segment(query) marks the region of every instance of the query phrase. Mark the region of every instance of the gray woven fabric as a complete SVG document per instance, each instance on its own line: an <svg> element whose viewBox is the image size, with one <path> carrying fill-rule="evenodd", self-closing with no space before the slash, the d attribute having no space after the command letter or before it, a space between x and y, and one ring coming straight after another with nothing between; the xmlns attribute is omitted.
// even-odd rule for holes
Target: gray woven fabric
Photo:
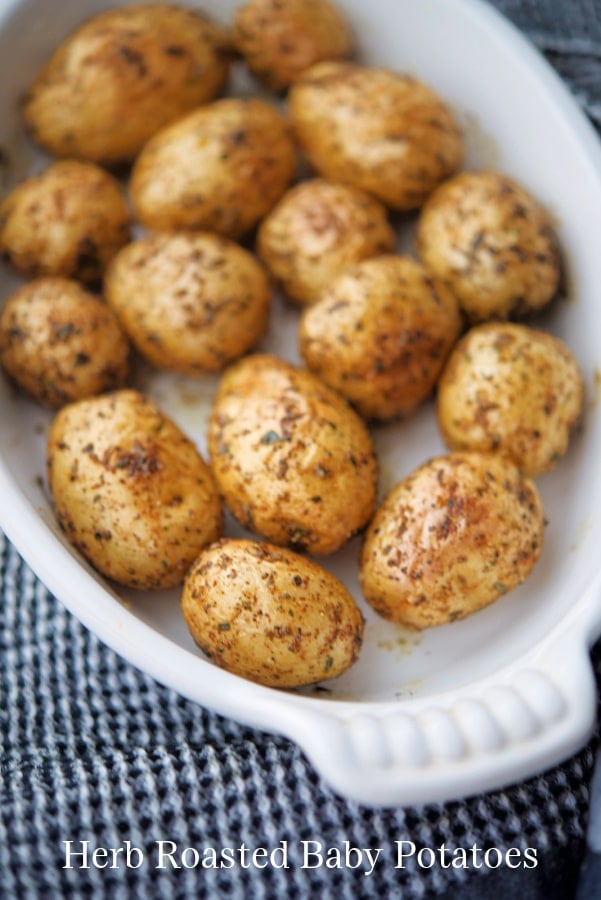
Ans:
<svg viewBox="0 0 601 900"><path fill-rule="evenodd" d="M568 83L576 97L583 105L597 126L601 126L601 3L597 0L496 0L495 5L529 36Z"/></svg>
<svg viewBox="0 0 601 900"><path fill-rule="evenodd" d="M152 898L338 898L503 897L518 889L524 898L570 896L583 847L596 738L568 763L514 788L458 803L392 810L365 809L335 796L318 778L295 745L236 725L179 697L125 663L90 634L44 589L13 548L0 537L0 798L0 897L7 900L43 897ZM335 847L347 840L360 847L384 847L384 860L369 878L355 870L248 869L159 871L146 864L139 869L65 870L62 840L89 840L92 846L118 847L127 838L151 856L154 841L171 839L181 847L272 846L285 839L293 847L301 840L318 840ZM593 118L601 123L601 10L597 0L497 0L497 5L536 41L570 83ZM394 869L393 846L397 840L412 840L419 846L431 846L538 847L540 864L536 871L513 873L408 867L402 871Z"/></svg>

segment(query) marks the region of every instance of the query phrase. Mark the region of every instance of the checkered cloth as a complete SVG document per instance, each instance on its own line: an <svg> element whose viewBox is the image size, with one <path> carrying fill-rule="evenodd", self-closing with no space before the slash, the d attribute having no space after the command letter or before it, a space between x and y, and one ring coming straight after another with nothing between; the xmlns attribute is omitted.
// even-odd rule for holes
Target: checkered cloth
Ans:
<svg viewBox="0 0 601 900"><path fill-rule="evenodd" d="M319 779L296 746L282 738L266 736L203 710L131 667L84 629L45 589L8 543L0 537L0 750L0 896L5 899L45 897L136 898L269 898L310 897L355 900L362 897L415 898L446 896L450 898L505 897L518 890L523 900L572 896L583 851L596 738L567 763L511 789L451 804L389 810L367 809L338 797ZM276 846L282 839L295 848L302 839L340 848L345 840L358 847L383 848L383 858L370 877L355 869L248 868L159 870L147 864L138 868L64 869L64 840L90 841L90 847L118 847L127 839L151 857L155 840L173 840L179 847ZM593 120L601 126L601 8L597 0L496 0L496 5L532 37L571 86ZM406 839L422 846L521 848L538 847L539 867L528 870L421 869L411 860L403 871L394 868L394 842ZM601 677L601 654L595 657Z"/></svg>

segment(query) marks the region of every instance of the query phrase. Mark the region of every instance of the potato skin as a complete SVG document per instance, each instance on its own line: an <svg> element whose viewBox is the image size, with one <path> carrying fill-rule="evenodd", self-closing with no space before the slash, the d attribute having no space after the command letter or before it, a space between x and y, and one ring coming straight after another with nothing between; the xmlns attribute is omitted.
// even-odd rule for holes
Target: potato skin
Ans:
<svg viewBox="0 0 601 900"><path fill-rule="evenodd" d="M453 450L497 450L509 456L526 475L533 477L551 470L567 450L570 437L582 414L584 398L584 386L577 362L563 342L550 334L521 325L510 323L489 323L474 327L463 337L450 356L439 383L437 406L439 425L447 446Z"/></svg>
<svg viewBox="0 0 601 900"><path fill-rule="evenodd" d="M292 124L298 141L315 169L323 176L350 184L369 192L394 210L418 209L435 187L459 167L463 156L463 142L459 128L445 105L430 88L408 76L402 76L383 69L369 68L343 62L324 62L314 66L302 75L291 89L289 97Z"/></svg>
<svg viewBox="0 0 601 900"><path fill-rule="evenodd" d="M56 416L49 433L47 451L48 481L58 520L71 542L100 573L128 587L155 590L171 587L179 583L202 549L220 536L222 524L221 505L210 471L193 444L169 418L136 391L124 390L65 406Z"/></svg>
<svg viewBox="0 0 601 900"><path fill-rule="evenodd" d="M129 372L129 344L113 313L101 300L85 291L75 282L57 278L45 278L28 283L15 292L7 301L0 316L0 363L9 376L23 389L43 405L52 408L120 387L126 382Z"/></svg>
<svg viewBox="0 0 601 900"><path fill-rule="evenodd" d="M356 661L361 645L364 625L362 616L353 598L340 581L315 563L290 551L264 543L224 539L203 551L186 578L181 602L183 614L194 640L213 662L229 671L264 685L283 688L296 687L335 677L347 670Z"/></svg>
<svg viewBox="0 0 601 900"><path fill-rule="evenodd" d="M375 507L378 469L374 449L365 425L340 396L309 373L268 355L255 355L242 360L226 371L215 399L209 426L209 449L213 471L220 491L230 510L243 525L274 543L321 555L333 553L367 524Z"/></svg>
<svg viewBox="0 0 601 900"><path fill-rule="evenodd" d="M533 197L514 180L493 171L461 173L438 188L423 209L418 226L417 249L424 264L456 294L461 306L472 322L524 316L541 309L556 295L560 285L561 265L558 244L548 215Z"/></svg>
<svg viewBox="0 0 601 900"><path fill-rule="evenodd" d="M152 235L134 242L123 249L113 262L105 281L106 299L139 352L154 365L191 375L220 370L226 364L249 350L262 334L267 324L270 301L270 291L267 277L257 260L248 252L229 240L212 234L181 233Z"/></svg>
<svg viewBox="0 0 601 900"><path fill-rule="evenodd" d="M322 299L303 314L300 332L300 351L308 368L347 399L365 418L383 420L409 415L431 393L450 350L460 333L461 319L457 301L442 283L432 278L419 263L406 256L381 256L358 264L339 275Z"/></svg>
<svg viewBox="0 0 601 900"><path fill-rule="evenodd" d="M384 617L415 629L420 629L461 619L489 604L517 586L527 577L541 555L544 533L544 514L536 486L506 458L498 454L456 453L426 462L392 489L378 510L368 530L362 552L360 578L365 599Z"/></svg>
<svg viewBox="0 0 601 900"><path fill-rule="evenodd" d="M320 179L313 179L290 189L258 228L257 252L288 297L301 305L310 305L320 299L331 282L340 272L359 261L391 251L395 243L395 234L388 221L385 208L367 193L351 186Z"/></svg>
<svg viewBox="0 0 601 900"><path fill-rule="evenodd" d="M279 91L289 86L302 72L320 61L346 58L352 55L354 48L354 35L348 22L340 10L328 0L249 0L236 11L233 26L233 43L253 73L272 90Z"/></svg>
<svg viewBox="0 0 601 900"><path fill-rule="evenodd" d="M130 185L133 204L140 222L155 230L205 229L236 238L249 231L277 202L295 175L296 153L285 122L273 107L259 100L223 99L194 112L161 131L150 140L136 161Z"/></svg>
<svg viewBox="0 0 601 900"><path fill-rule="evenodd" d="M92 163L64 160L52 165L39 175L31 177L14 189L0 205L0 250L6 259L22 273L31 276L61 276L92 284L99 281L106 265L123 245L130 239L129 213L118 183L113 177Z"/></svg>
<svg viewBox="0 0 601 900"><path fill-rule="evenodd" d="M216 96L227 78L229 68L227 42L223 32L198 11L170 4L138 4L101 13L83 24L60 45L40 73L29 91L24 108L25 119L34 138L55 156L90 160L111 166L131 161L150 137L165 125Z"/></svg>

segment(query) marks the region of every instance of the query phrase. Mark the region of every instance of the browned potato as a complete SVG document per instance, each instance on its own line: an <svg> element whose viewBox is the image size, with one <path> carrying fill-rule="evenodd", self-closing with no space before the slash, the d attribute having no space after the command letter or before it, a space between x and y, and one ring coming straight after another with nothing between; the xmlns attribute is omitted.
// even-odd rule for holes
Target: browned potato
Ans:
<svg viewBox="0 0 601 900"><path fill-rule="evenodd" d="M233 38L236 49L241 53L252 72L272 89L278 91L287 87L305 70L317 62L344 58L350 56L354 49L354 38L351 28L341 11L328 0L249 0L237 10L234 21Z"/></svg>
<svg viewBox="0 0 601 900"><path fill-rule="evenodd" d="M259 254L287 295L301 305L309 305L319 300L334 277L354 263L393 250L396 235L388 222L385 208L366 193L356 188L322 179L313 179L291 189L265 219L259 228L257 248Z"/></svg>
<svg viewBox="0 0 601 900"><path fill-rule="evenodd" d="M120 387L125 383L129 370L129 345L113 313L101 300L83 290L77 283L60 278L46 278L31 282L22 287L7 300L0 317L0 364L18 385L46 407L57 408L67 403Z"/></svg>
<svg viewBox="0 0 601 900"><path fill-rule="evenodd" d="M138 217L142 223L155 230L206 229L237 238L251 229L274 205L284 192L295 174L296 153L286 124L273 107L259 100L224 99L194 112L158 133L144 148L134 167L131 183L132 198Z"/></svg>
<svg viewBox="0 0 601 900"><path fill-rule="evenodd" d="M582 414L584 395L583 381L576 361L563 342L547 333L512 323L490 323L475 327L463 337L451 355L440 379L438 390L438 420L445 441L451 450L497 450L511 457L526 475L535 476L550 470L565 453L572 433Z"/></svg>
<svg viewBox="0 0 601 900"><path fill-rule="evenodd" d="M438 96L430 88L408 76L402 76L389 71L340 62L324 62L316 65L303 74L291 89L289 98L292 123L297 137L310 162L321 175L356 186L369 192L393 209L409 210L418 208L437 185L459 167L463 154L463 142L457 123Z"/></svg>
<svg viewBox="0 0 601 900"><path fill-rule="evenodd" d="M231 241L217 235L181 233L150 236L134 242L123 249L110 267L105 283L105 298L117 315L123 327L141 354L154 365L191 375L218 370L247 351L258 339L266 328L270 301L270 292L266 274L253 256Z"/></svg>
<svg viewBox="0 0 601 900"><path fill-rule="evenodd" d="M457 301L443 284L430 276L420 264L405 256L384 256L359 263L339 276L321 300L304 313L300 331L300 350L308 368L350 401L364 417L383 420L409 414L431 393L449 352L459 335L461 320Z"/></svg>
<svg viewBox="0 0 601 900"><path fill-rule="evenodd" d="M454 621L481 609L520 584L528 575L541 554L544 534L544 513L535 485L506 458L496 454L458 453L428 461L392 489L377 512L368 530L362 553L360 578L365 597L377 612L386 618L419 629Z"/></svg>
<svg viewBox="0 0 601 900"><path fill-rule="evenodd" d="M186 578L182 599L182 610L192 636L201 649L219 666L258 683L281 688L296 687L335 677L347 670L357 659L362 642L363 620L355 601L342 583L315 563L295 553L268 544L242 540L223 540L202 552Z"/></svg>
<svg viewBox="0 0 601 900"><path fill-rule="evenodd" d="M548 215L527 191L508 177L495 172L463 172L441 186L430 198L421 215L418 230L418 252L425 265L453 290L466 314L473 322L528 314L544 307L557 293L560 282L561 267L557 241Z"/></svg>
<svg viewBox="0 0 601 900"><path fill-rule="evenodd" d="M163 126L215 97L227 78L229 64L225 34L199 11L170 4L157 3L131 6L101 13L83 24L60 45L38 76L27 96L24 109L26 121L35 139L53 154L91 160L109 165L131 161L149 138Z"/></svg>
<svg viewBox="0 0 601 900"><path fill-rule="evenodd" d="M220 491L232 513L242 524L276 544L307 550L319 555L333 553L367 524L374 510L376 497L377 465L374 449L365 425L340 396L312 375L269 355L257 355L246 358L226 371L216 397L209 426L209 450L214 474Z"/></svg>
<svg viewBox="0 0 601 900"><path fill-rule="evenodd" d="M129 239L130 233L128 210L117 181L94 164L67 160L55 163L39 175L31 177L13 190L0 205L0 250L6 259L24 274L32 276L50 275L76 279L88 284L99 281L108 262Z"/></svg>
<svg viewBox="0 0 601 900"><path fill-rule="evenodd" d="M73 544L99 572L126 586L152 590L171 587L179 583L202 549L220 536L222 520L220 501L209 469L193 444L176 425L136 391L125 390L65 406L57 415L49 432L47 452L49 485L59 522Z"/></svg>

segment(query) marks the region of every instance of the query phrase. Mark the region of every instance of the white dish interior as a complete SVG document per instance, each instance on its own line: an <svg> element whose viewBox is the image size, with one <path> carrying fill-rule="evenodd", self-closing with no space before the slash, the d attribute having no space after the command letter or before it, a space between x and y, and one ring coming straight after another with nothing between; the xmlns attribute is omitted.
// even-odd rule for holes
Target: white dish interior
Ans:
<svg viewBox="0 0 601 900"><path fill-rule="evenodd" d="M56 525L43 483L45 434L50 417L2 381L0 385L0 524L40 576L83 622L132 662L198 702L254 725L287 734L299 741L313 761L338 789L365 802L385 803L446 798L496 785L533 772L575 749L590 729L594 716L593 687L585 649L601 626L601 599L598 586L601 507L599 394L601 381L601 269L598 265L598 236L601 232L601 155L593 133L548 67L513 29L477 0L371 0L346 0L344 5L356 27L363 61L412 73L434 87L449 102L466 129L469 167L495 167L521 180L552 212L567 262L567 297L536 323L562 337L577 356L586 379L587 409L583 430L555 471L538 480L549 523L541 562L524 585L472 618L417 635L381 620L360 599L356 575L358 539L325 564L346 582L361 605L368 623L360 662L340 679L288 695L245 682L211 666L195 648L179 612L178 591L156 594L115 593L69 548ZM51 49L74 25L107 5L99 0L65 0L59 5L26 0L0 3L0 79L3 85L0 140L8 159L5 187L44 164L44 159L24 137L18 115L18 99ZM445 452L430 402L412 420L374 429L382 465L381 492L429 457ZM216 379L196 381L141 369L138 382L205 450L205 426ZM278 301L270 334L260 347L295 360L297 312ZM205 0L200 5L223 21L237 3ZM542 676L552 687L522 689L525 670ZM399 247L411 247L411 221L399 224ZM3 270L1 288L4 297L17 281ZM480 712L462 713L462 703L482 704ZM252 82L240 75L237 91L250 91ZM227 534L243 534L229 519Z"/></svg>

